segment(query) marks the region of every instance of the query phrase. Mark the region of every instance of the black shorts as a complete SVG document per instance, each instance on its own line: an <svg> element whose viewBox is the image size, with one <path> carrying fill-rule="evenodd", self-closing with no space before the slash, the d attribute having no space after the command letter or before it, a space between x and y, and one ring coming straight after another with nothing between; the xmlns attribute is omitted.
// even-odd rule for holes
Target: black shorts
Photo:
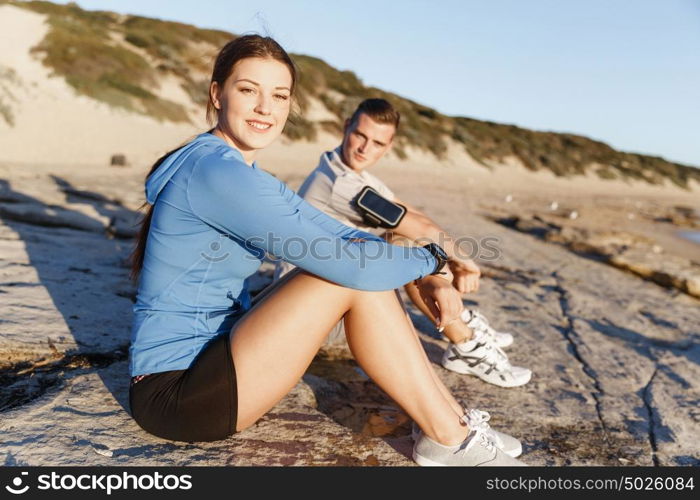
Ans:
<svg viewBox="0 0 700 500"><path fill-rule="evenodd" d="M214 338L207 344L188 369L162 372L150 374L130 386L130 405L132 416L145 431L162 438L178 441L214 441L224 439L235 432L238 406L236 376L230 349L229 332Z"/></svg>

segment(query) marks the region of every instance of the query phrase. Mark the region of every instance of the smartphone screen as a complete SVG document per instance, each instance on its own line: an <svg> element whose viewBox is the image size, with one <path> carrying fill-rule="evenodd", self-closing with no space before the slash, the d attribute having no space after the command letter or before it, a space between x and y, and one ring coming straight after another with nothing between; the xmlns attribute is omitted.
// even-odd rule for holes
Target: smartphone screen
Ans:
<svg viewBox="0 0 700 500"><path fill-rule="evenodd" d="M404 209L400 206L393 203L378 195L372 191L368 190L363 195L359 201L363 206L379 215L388 222L392 224L396 223L400 219L404 212Z"/></svg>

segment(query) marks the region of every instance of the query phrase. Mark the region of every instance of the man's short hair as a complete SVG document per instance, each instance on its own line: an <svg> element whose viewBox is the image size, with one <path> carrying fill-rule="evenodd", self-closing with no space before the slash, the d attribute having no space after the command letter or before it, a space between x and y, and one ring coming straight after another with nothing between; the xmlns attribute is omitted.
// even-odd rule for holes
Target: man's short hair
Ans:
<svg viewBox="0 0 700 500"><path fill-rule="evenodd" d="M400 115L399 111L395 109L391 103L384 99L380 98L369 98L360 103L350 119L350 125L355 124L361 114L365 114L375 122L383 124L391 124L398 130L400 119Z"/></svg>

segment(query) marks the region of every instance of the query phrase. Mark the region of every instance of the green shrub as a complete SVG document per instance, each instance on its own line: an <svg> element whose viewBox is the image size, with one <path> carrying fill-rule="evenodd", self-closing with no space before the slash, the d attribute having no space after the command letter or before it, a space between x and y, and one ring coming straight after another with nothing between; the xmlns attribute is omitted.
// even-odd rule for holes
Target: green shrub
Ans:
<svg viewBox="0 0 700 500"><path fill-rule="evenodd" d="M319 126L325 131L338 136L342 136L343 132L343 123L336 121L326 120L319 123Z"/></svg>
<svg viewBox="0 0 700 500"><path fill-rule="evenodd" d="M292 116L288 119L282 134L292 140L302 140L312 141L316 139L317 135L316 129L313 123L299 115Z"/></svg>
<svg viewBox="0 0 700 500"><path fill-rule="evenodd" d="M0 92L3 88L7 88L21 85L21 82L13 68L5 67L0 66ZM15 123L14 118L10 104L5 101L2 95L0 95L0 114L7 124L12 127ZM12 93L8 94L12 99Z"/></svg>
<svg viewBox="0 0 700 500"><path fill-rule="evenodd" d="M155 86L160 76L151 63L135 52L114 43L109 34L123 32L124 26L130 23L130 17L121 25L118 16L110 12L86 11L74 4L58 5L47 2L35 1L26 3L15 4L47 15L50 29L43 41L31 50L42 55L44 64L52 69L53 74L65 76L67 82L78 92L116 107L147 114L157 119L182 122L189 120L186 110L179 104L159 98L148 89ZM146 50L159 42L158 48L163 50L164 44L173 44L177 48L182 48L175 38L159 38L160 32L147 34L145 29L139 32L126 32L126 41ZM162 22L153 20L153 24L132 22L138 26L157 26Z"/></svg>
<svg viewBox="0 0 700 500"><path fill-rule="evenodd" d="M12 127L15 123L14 120L14 116L10 107L0 96L0 114L8 125Z"/></svg>
<svg viewBox="0 0 700 500"><path fill-rule="evenodd" d="M617 179L617 175L611 170L608 168L600 168L595 171L599 178L606 180L612 180Z"/></svg>
<svg viewBox="0 0 700 500"><path fill-rule="evenodd" d="M145 99L141 101L145 108L146 114L161 121L184 122L189 120L186 110L179 104L169 100L154 97L151 99Z"/></svg>

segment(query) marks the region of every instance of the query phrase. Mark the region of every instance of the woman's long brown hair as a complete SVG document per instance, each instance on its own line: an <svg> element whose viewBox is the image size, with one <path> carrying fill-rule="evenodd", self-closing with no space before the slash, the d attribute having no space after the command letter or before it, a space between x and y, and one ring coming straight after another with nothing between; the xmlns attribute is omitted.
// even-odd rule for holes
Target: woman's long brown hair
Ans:
<svg viewBox="0 0 700 500"><path fill-rule="evenodd" d="M228 42L219 52L215 61L210 84L216 81L220 89L231 74L236 63L246 58L270 58L281 62L287 66L292 78L292 95L294 92L297 79L296 67L287 52L271 37L263 37L259 35L245 35ZM144 262L146 244L153 214L154 206L146 203L140 208L148 207L141 222L134 249L130 257L131 263L130 279L137 281ZM214 105L210 93L206 114L208 122L213 125L217 118L218 113ZM153 173L177 148L167 153L157 160L146 177L146 181Z"/></svg>

